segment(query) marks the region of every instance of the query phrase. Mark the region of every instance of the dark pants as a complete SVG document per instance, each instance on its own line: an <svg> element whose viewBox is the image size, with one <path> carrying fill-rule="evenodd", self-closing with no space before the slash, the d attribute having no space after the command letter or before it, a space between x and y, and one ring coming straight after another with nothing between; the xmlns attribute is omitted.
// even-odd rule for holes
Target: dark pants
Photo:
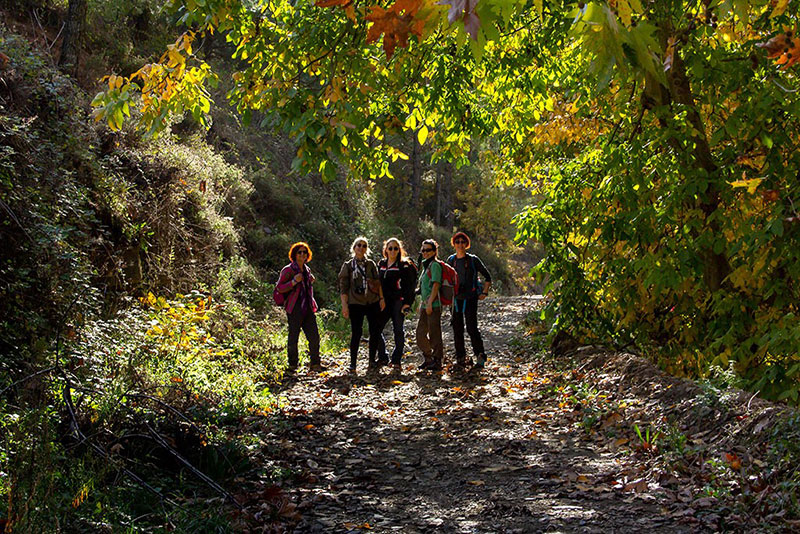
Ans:
<svg viewBox="0 0 800 534"><path fill-rule="evenodd" d="M466 321L466 329L470 339L474 355L476 355L484 353L484 344L480 333L478 329L477 318L478 297L474 297L463 300L458 300L454 301L451 317L451 325L453 329L455 349L457 363L463 363L466 359L466 353L464 333L464 326Z"/></svg>
<svg viewBox="0 0 800 534"><path fill-rule="evenodd" d="M351 326L350 354L351 362L351 368L356 366L358 350L363 328L363 319L367 317L369 336L369 362L375 362L378 349L381 334L380 321L381 310L378 302L368 305L350 304L348 307Z"/></svg>
<svg viewBox="0 0 800 534"><path fill-rule="evenodd" d="M311 366L320 364L320 339L315 314L311 311L304 313L300 310L301 306L297 303L291 313L287 314L288 322L288 336L287 349L289 366L293 367L297 367L299 361L298 352L298 344L300 331L302 330L308 342L308 346Z"/></svg>
<svg viewBox="0 0 800 534"><path fill-rule="evenodd" d="M393 327L393 333L395 345L391 357L391 363L400 365L404 349L404 323L405 317L402 311L403 301L399 299L386 306L381 315L380 327L379 348L378 352L380 359L387 360L386 343L383 332L387 323L391 320Z"/></svg>

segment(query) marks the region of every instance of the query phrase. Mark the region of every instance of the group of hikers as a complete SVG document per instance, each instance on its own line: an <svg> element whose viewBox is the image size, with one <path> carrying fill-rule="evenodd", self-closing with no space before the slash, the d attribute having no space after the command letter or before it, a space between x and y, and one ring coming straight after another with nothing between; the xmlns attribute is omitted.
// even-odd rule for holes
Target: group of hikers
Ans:
<svg viewBox="0 0 800 534"><path fill-rule="evenodd" d="M424 356L419 370L438 371L442 369L444 352L441 323L443 308L451 304L451 324L453 329L456 361L450 371L455 373L484 368L487 359L477 320L478 302L486 297L491 286L491 276L481 258L467 252L471 245L470 238L463 232L456 232L450 240L455 252L444 261L439 259L439 245L434 239L425 239L422 243L417 263L409 258L400 239L392 236L383 243L382 256L377 264L370 258L368 240L362 236L356 238L351 245L351 257L342 264L338 277L342 314L351 324L349 372L355 373L364 320L366 317L369 332L368 369L376 369L389 364L394 371L401 372L405 341L404 322L414 303L417 293L421 298L416 329L416 344ZM301 329L308 342L310 370L318 372L325 371L320 358L320 338L316 320L317 305L313 292L314 277L308 265L312 257L312 250L306 242L296 242L289 250L290 263L282 269L273 294L276 302L286 309L288 324L288 372L295 371L299 363L298 344ZM395 347L389 356L383 330L391 320ZM467 357L464 333L466 327L476 361Z"/></svg>

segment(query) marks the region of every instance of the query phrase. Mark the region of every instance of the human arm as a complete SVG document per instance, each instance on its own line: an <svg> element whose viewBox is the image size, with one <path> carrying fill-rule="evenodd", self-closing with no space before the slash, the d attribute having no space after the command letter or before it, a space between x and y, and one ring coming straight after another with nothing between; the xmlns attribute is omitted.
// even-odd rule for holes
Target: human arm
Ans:
<svg viewBox="0 0 800 534"><path fill-rule="evenodd" d="M492 284L492 279L490 273L481 259L475 256L475 267L478 272L483 278L483 288L482 293L478 294L478 299L481 300L485 299L488 294Z"/></svg>
<svg viewBox="0 0 800 534"><path fill-rule="evenodd" d="M413 305L416 295L416 270L411 263L405 263L401 271L401 291L403 303L403 308L404 312Z"/></svg>
<svg viewBox="0 0 800 534"><path fill-rule="evenodd" d="M296 276L292 276L293 271L290 265L283 268L279 276L276 286L279 293L287 293L293 290L296 284L295 281ZM302 275L298 275L302 279Z"/></svg>
<svg viewBox="0 0 800 534"><path fill-rule="evenodd" d="M433 282L432 287L431 293L429 297L426 301L424 306L428 314L432 313L433 308L433 304L438 297L439 289L441 285L439 282Z"/></svg>
<svg viewBox="0 0 800 534"><path fill-rule="evenodd" d="M386 306L386 302L384 296L383 289L383 285L380 277L380 273L378 268L373 261L372 265L374 269L374 278L378 283L376 284L378 288L379 302L380 310L383 311Z"/></svg>
<svg viewBox="0 0 800 534"><path fill-rule="evenodd" d="M439 298L439 291L442 281L442 266L434 260L429 267L429 271L431 279L431 292L425 302L425 308L428 314L432 313L433 303Z"/></svg>
<svg viewBox="0 0 800 534"><path fill-rule="evenodd" d="M338 284L339 286L342 310L342 316L347 319L349 318L349 307L348 297L350 289L350 274L347 261L341 268L338 277Z"/></svg>

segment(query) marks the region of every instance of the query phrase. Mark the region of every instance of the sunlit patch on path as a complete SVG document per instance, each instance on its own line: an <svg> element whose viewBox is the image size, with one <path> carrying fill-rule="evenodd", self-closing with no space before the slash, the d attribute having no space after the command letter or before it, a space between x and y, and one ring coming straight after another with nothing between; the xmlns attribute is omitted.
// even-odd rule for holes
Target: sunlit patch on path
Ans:
<svg viewBox="0 0 800 534"><path fill-rule="evenodd" d="M697 532L666 512L650 493L620 482L616 455L607 447L577 440L572 429L556 422L553 413L560 408L539 400L538 388L546 387L546 381L533 372L537 354L520 353L510 343L525 315L537 305L537 297L487 298L480 322L490 359L486 370L479 375L417 374L408 367L419 362L419 354L406 355L402 375L391 374L388 369L370 374L360 367L357 376L347 375L344 355L322 376L300 375L284 389L288 428L275 431L273 458L295 474L287 488L301 515L295 530L306 532L358 531L399 532L624 532L647 530L662 532ZM453 347L448 335L445 346Z"/></svg>

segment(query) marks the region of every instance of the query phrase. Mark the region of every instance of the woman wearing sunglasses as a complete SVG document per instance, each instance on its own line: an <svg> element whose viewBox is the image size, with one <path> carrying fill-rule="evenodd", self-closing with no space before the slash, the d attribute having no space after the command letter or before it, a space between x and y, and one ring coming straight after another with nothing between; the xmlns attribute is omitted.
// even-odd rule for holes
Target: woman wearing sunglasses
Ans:
<svg viewBox="0 0 800 534"><path fill-rule="evenodd" d="M315 279L307 264L311 260L312 254L310 247L304 242L297 242L292 245L289 251L290 264L286 265L281 271L276 288L278 292L284 295L284 306L287 314L288 326L287 354L288 358L288 371L293 372L298 367L298 343L301 329L307 338L310 360L310 370L320 372L324 370L320 360L320 339L315 314L318 308L313 293L313 283Z"/></svg>
<svg viewBox="0 0 800 534"><path fill-rule="evenodd" d="M439 371L442 367L443 349L441 326L441 316L442 310L439 292L442 282L442 267L436 260L438 245L434 239L425 239L422 244L420 251L422 258L419 277L421 302L416 332L416 341L417 345L424 355L424 361L420 367L421 370Z"/></svg>
<svg viewBox="0 0 800 534"><path fill-rule="evenodd" d="M485 366L486 358L484 346L477 322L478 301L486 298L491 284L491 275L480 258L466 252L471 246L469 237L463 232L456 232L450 240L456 252L447 259L447 263L455 269L459 279L459 290L453 302L451 318L451 325L453 329L456 358L456 365L453 371L462 371L471 365L471 359L467 362L464 332L465 323L476 360L474 368L481 369ZM483 278L483 282L479 278L479 274Z"/></svg>
<svg viewBox="0 0 800 534"><path fill-rule="evenodd" d="M377 355L381 333L380 316L385 307L385 303L377 267L374 261L368 258L369 249L367 239L363 237L357 237L352 244L352 257L342 265L338 277L343 317L350 319L351 325L350 356L350 372L355 372L359 345L363 329L363 319L367 318L369 333L369 369L378 368Z"/></svg>
<svg viewBox="0 0 800 534"><path fill-rule="evenodd" d="M383 247L383 256L378 265L383 294L386 301L386 308L381 316L379 344L379 363L388 363L385 338L382 333L387 323L391 318L395 345L391 357L392 368L396 371L401 371L401 361L404 350L404 323L405 315L411 307L415 297L416 267L408 258L401 241L393 236L385 241Z"/></svg>

